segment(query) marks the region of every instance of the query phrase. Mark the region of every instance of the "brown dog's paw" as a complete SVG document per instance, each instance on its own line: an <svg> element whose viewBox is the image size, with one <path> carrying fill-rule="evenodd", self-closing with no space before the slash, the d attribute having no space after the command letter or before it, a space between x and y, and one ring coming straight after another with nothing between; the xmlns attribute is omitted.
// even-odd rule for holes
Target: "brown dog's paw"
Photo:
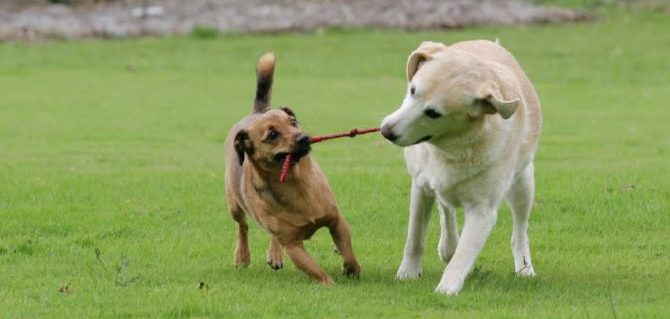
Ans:
<svg viewBox="0 0 670 319"><path fill-rule="evenodd" d="M358 263L354 261L355 262L344 263L343 266L343 274L351 278L359 278L360 276L361 269L359 264Z"/></svg>
<svg viewBox="0 0 670 319"><path fill-rule="evenodd" d="M275 260L269 259L271 260L267 260L267 264L274 270L278 270L283 268L283 263L281 259L277 260Z"/></svg>
<svg viewBox="0 0 670 319"><path fill-rule="evenodd" d="M235 264L235 268L238 269L244 269L248 267L250 263L250 261L249 260L243 261L237 261L236 259Z"/></svg>
<svg viewBox="0 0 670 319"><path fill-rule="evenodd" d="M283 268L283 256L281 248L278 247L280 246L272 246L272 244L269 250L268 249L266 261L269 266L274 270L278 270Z"/></svg>
<svg viewBox="0 0 670 319"><path fill-rule="evenodd" d="M323 286L327 286L334 285L335 283L330 277L326 275L325 277L318 279L319 283Z"/></svg>
<svg viewBox="0 0 670 319"><path fill-rule="evenodd" d="M236 268L239 269L243 269L248 267L250 263L250 255L247 251L239 250L241 251L236 251L234 262Z"/></svg>

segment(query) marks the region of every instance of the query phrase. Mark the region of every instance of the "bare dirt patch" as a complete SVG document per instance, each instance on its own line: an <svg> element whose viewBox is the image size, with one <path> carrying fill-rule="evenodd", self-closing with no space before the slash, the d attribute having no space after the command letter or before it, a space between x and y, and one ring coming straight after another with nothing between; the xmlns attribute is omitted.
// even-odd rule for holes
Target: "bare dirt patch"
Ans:
<svg viewBox="0 0 670 319"><path fill-rule="evenodd" d="M406 29L410 30L421 29L460 28L474 25L560 23L586 20L590 18L587 13L570 9L539 6L520 0L282 0L275 1L267 0L124 0L69 0L70 5L58 4L47 4L47 0L6 1L0 1L0 39L19 39L28 40L45 38L118 37L176 34L186 33L198 27L225 32L271 32L304 31L333 27L364 27Z"/></svg>

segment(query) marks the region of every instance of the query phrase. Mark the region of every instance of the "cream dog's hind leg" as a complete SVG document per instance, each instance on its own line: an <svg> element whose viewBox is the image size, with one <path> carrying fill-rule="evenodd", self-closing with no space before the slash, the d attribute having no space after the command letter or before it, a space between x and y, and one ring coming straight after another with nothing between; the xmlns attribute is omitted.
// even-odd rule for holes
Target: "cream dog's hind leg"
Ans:
<svg viewBox="0 0 670 319"><path fill-rule="evenodd" d="M456 208L452 207L447 204L442 203L442 201L438 199L440 218L440 238L438 246L438 255L446 264L453 257L459 240L458 227L456 213L457 213Z"/></svg>
<svg viewBox="0 0 670 319"><path fill-rule="evenodd" d="M534 179L534 165L531 161L517 178L512 185L506 197L513 213L513 232L511 242L515 265L515 270L516 274L522 277L527 277L534 276L535 272L531 260L528 235L527 236L528 222L533 202L535 186Z"/></svg>

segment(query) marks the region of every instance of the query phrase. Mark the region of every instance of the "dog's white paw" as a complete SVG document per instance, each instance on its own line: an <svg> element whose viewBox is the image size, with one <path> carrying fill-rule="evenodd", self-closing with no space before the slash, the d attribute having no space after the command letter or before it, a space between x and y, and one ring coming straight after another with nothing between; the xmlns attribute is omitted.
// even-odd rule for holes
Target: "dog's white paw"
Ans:
<svg viewBox="0 0 670 319"><path fill-rule="evenodd" d="M448 283L440 282L440 284L436 287L435 291L438 293L445 294L449 296L453 296L457 295L460 291L463 285L463 281L456 283Z"/></svg>
<svg viewBox="0 0 670 319"><path fill-rule="evenodd" d="M532 265L527 265L527 266L520 269L516 271L516 275L519 277L534 277L536 274Z"/></svg>
<svg viewBox="0 0 670 319"><path fill-rule="evenodd" d="M399 280L409 280L418 279L421 275L421 268L422 268L420 264L403 262L399 268L395 277Z"/></svg>

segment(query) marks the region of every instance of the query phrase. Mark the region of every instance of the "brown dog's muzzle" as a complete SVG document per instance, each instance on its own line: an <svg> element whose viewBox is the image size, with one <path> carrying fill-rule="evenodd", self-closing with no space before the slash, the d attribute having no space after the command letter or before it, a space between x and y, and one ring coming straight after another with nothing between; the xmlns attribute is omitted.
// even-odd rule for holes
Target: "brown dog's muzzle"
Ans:
<svg viewBox="0 0 670 319"><path fill-rule="evenodd" d="M301 134L297 135L295 139L294 144L290 152L292 155L292 160L297 162L301 158L309 154L311 150L311 138L309 135L301 133ZM288 153L283 152L275 155L275 160L280 163L283 163Z"/></svg>
<svg viewBox="0 0 670 319"><path fill-rule="evenodd" d="M293 157L296 161L300 158L307 155L311 150L311 137L306 134L301 134L297 136L295 142L294 147L291 152Z"/></svg>

